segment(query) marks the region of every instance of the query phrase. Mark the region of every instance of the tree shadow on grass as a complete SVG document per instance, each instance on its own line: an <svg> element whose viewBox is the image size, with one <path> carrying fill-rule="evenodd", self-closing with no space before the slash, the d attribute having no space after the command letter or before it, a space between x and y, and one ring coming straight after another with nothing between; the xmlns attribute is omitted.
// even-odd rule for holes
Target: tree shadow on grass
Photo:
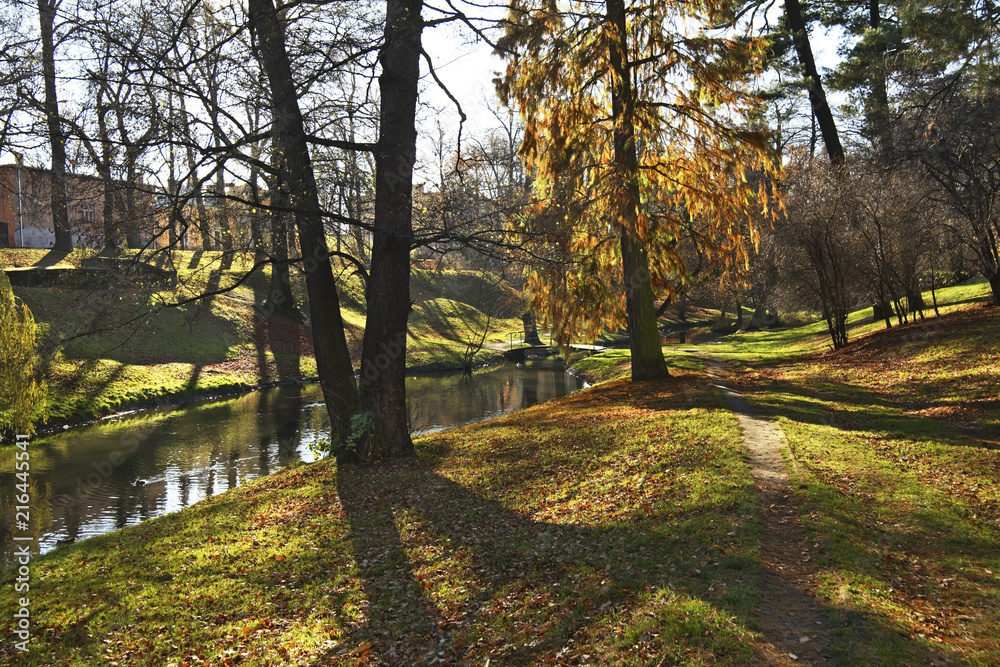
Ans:
<svg viewBox="0 0 1000 667"><path fill-rule="evenodd" d="M254 351L258 374L264 384L273 381L272 369L281 383L302 379L301 358L305 352L311 352L311 345L304 344L302 339L307 329L300 323L289 317L271 312L267 306L267 283L255 286L254 295L254 307L252 317ZM273 356L273 363L267 356L268 351Z"/></svg>
<svg viewBox="0 0 1000 667"><path fill-rule="evenodd" d="M1000 607L1000 584L982 574L974 585L970 581L979 568L1000 566L996 551L997 507L991 495L978 492L996 479L995 445L940 420L903 412L894 402L849 384L823 380L819 390L778 381L751 398L772 417L784 417L792 423L828 427L831 431L807 431L792 438L803 470L803 519L808 514L814 537L824 543L827 553L824 570L841 583L841 595L851 600L850 587L856 584L865 591L862 603L845 605L855 617L861 607L887 608L880 598L891 600L893 622L873 623L870 613L862 616L867 633L883 635L883 651L900 641L896 635L907 635L907 644L929 643L927 637L969 652L1000 631L997 621L985 618L978 610ZM846 661L864 662L873 658L847 641L840 644L837 652ZM831 452L823 451L824 438L831 438ZM953 660L956 656L945 648L940 655ZM971 585L952 583L960 579ZM888 660L884 654L873 659Z"/></svg>
<svg viewBox="0 0 1000 667"><path fill-rule="evenodd" d="M77 416L90 417L101 414L100 403L101 395L115 382L121 378L124 373L126 365L120 362L116 362L113 369L109 371L101 381L93 384L87 384L87 380L95 373L100 359L87 359L73 373L68 382L73 392L78 398L73 407L73 411Z"/></svg>
<svg viewBox="0 0 1000 667"><path fill-rule="evenodd" d="M366 624L352 638L314 664L325 664L362 651L377 664L482 664L487 658L498 664L576 663L582 661L635 660L636 664L681 663L700 660L726 664L767 664L776 654L747 630L756 627L754 607L765 570L756 551L755 511L739 493L705 496L678 513L662 502L617 520L599 520L592 523L561 523L550 514L532 515L501 503L506 478L541 485L574 463L569 455L519 465L510 452L489 452L489 464L500 466L496 476L477 492L434 470L451 455L445 444L425 454L424 461L372 468L343 467L337 474L337 491L351 530L351 543L368 603ZM683 395L698 405L701 399L689 391L656 394L648 385L620 384L605 403L626 409L676 409ZM881 619L843 613L836 606L821 604L837 633L850 626L892 632ZM565 415L575 413L572 396L546 421L535 420L534 431L565 432ZM611 423L597 435L613 441L620 424ZM705 461L674 462L678 474ZM558 500L567 507L583 501L581 496ZM935 650L915 647L916 655L931 656ZM782 585L794 588L796 584L775 573ZM615 455L614 447L594 455ZM503 421L517 429L514 417Z"/></svg>
<svg viewBox="0 0 1000 667"><path fill-rule="evenodd" d="M66 258L70 253L64 251L50 250L34 264L34 268L45 268L54 266Z"/></svg>
<svg viewBox="0 0 1000 667"><path fill-rule="evenodd" d="M953 426L944 421L920 415L900 412L902 408L890 399L863 390L853 385L825 380L820 390L787 382L777 382L769 385L767 390L747 395L772 416L783 417L797 422L834 427L845 431L876 431L884 437L914 440L932 440L949 446L988 449L998 449L992 441L975 438L974 434L964 435Z"/></svg>
<svg viewBox="0 0 1000 667"><path fill-rule="evenodd" d="M383 664L480 664L486 657L501 664L528 664L562 656L576 658L574 644L589 645L597 633L597 642L616 642L615 618L645 606L653 617L663 611L640 599L659 590L684 598L705 596L704 617L691 620L699 630L679 639L694 651L712 654L718 662L752 662L757 651L735 639L751 619L739 616L739 601L709 592L718 571L723 579L760 577L759 565L745 554L721 555L710 543L687 539L704 529L677 522L667 530L652 525L597 528L533 520L415 463L386 470L362 470L345 467L337 479L338 494L350 525L355 562L360 566L368 616L366 627L350 643L361 647L368 641ZM736 615L735 623L710 621L713 610ZM713 559L703 575L693 573L700 559ZM663 649L649 636L643 649L651 653ZM317 665L350 651L342 648L323 657ZM700 513L687 520L699 524L708 515ZM677 560L659 560L663 554L678 554Z"/></svg>

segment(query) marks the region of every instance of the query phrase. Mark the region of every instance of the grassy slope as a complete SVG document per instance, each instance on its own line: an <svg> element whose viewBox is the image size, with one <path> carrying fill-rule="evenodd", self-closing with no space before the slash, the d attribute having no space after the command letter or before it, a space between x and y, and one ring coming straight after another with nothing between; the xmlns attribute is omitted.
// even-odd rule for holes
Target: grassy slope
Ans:
<svg viewBox="0 0 1000 667"><path fill-rule="evenodd" d="M750 620L762 569L756 550L758 523L750 475L741 453L737 422L698 373L683 372L668 380L639 387L617 381L498 420L419 438L419 461L378 468L338 468L329 461L278 473L174 514L58 550L34 561L32 593L33 653L8 657L11 664L225 664L262 665L327 663L366 665L428 664L435 657L451 664L520 664L547 662L613 664L746 664L757 658L759 645ZM0 581L0 608L13 609L12 585ZM9 650L9 615L0 621L1 651Z"/></svg>
<svg viewBox="0 0 1000 667"><path fill-rule="evenodd" d="M263 301L270 275L265 271L226 294L138 319L124 327L119 324L148 311L149 306L232 284L250 265L239 257L233 265L222 267L219 252L178 252L172 257L158 256L156 264L178 270L179 288L162 292L136 289L129 285L99 290L74 290L43 288L16 288L16 294L30 306L50 342L66 341L50 358L46 374L53 394L51 422L75 421L112 413L126 407L180 397L248 387L274 381L315 376L309 331L290 320L260 320L253 317L253 304ZM515 292L466 273L414 271L411 290L415 304L410 320L408 366L415 369L458 368L463 362L472 331L483 330L490 314L486 344L503 342L506 332L520 329L521 300ZM360 281L345 274L340 279L344 317L352 353L359 360L364 321L364 298ZM31 265L76 266L88 252L79 251L67 256L47 250L0 250L0 265ZM485 347L474 356L475 364L495 360L500 353ZM293 291L299 304L306 298L301 278L293 278ZM76 334L103 329L102 333L73 338Z"/></svg>
<svg viewBox="0 0 1000 667"><path fill-rule="evenodd" d="M844 351L832 352L824 322L786 330L730 336L699 350L728 360L745 395L758 409L781 423L796 461L793 471L803 522L821 552L819 595L830 606L832 622L841 626L835 645L838 664L928 664L937 656L972 664L1000 663L1000 409L996 396L1000 382L1000 314L997 309L974 303L988 297L988 285L978 282L938 292L942 315L886 331L866 310L852 314L851 344ZM588 360L594 373L627 369L628 354L618 351Z"/></svg>

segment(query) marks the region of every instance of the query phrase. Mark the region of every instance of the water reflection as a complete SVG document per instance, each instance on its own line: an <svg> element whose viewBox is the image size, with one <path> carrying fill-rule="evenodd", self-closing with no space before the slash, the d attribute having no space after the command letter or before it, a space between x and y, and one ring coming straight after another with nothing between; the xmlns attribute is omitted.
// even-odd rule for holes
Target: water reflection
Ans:
<svg viewBox="0 0 1000 667"><path fill-rule="evenodd" d="M51 550L60 542L83 539L179 509L300 460L314 461L311 445L328 435L328 420L318 385L285 387L256 392L235 398L141 413L115 422L78 428L31 441L31 520L28 532L36 537L40 552ZM580 382L557 365L503 366L470 376L453 375L407 378L411 427L414 432L428 432L480 420L556 398L580 388ZM12 448L0 463L0 545L4 559L10 558L16 487Z"/></svg>

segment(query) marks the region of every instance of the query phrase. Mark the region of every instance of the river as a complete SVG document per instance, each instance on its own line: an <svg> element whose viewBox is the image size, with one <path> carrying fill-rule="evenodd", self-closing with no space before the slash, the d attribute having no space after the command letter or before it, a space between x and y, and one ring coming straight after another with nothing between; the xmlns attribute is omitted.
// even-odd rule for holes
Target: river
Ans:
<svg viewBox="0 0 1000 667"><path fill-rule="evenodd" d="M50 551L63 541L84 539L172 512L298 461L310 462L317 458L311 447L327 435L329 423L318 384L267 389L231 398L139 412L121 419L70 429L61 433L38 437L30 441L30 516L28 533L34 535L38 553ZM583 387L582 381L566 372L560 362L544 361L516 365L507 364L464 376L457 373L406 378L411 428L417 434L476 422L563 396ZM15 448L0 449L0 539L5 567L12 551L11 542L18 482L14 472Z"/></svg>

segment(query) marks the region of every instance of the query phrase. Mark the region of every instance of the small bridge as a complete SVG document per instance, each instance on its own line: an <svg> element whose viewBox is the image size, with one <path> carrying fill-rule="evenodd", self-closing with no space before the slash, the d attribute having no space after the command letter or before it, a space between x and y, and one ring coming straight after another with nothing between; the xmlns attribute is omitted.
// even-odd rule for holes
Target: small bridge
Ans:
<svg viewBox="0 0 1000 667"><path fill-rule="evenodd" d="M508 333L508 349L502 353L508 359L520 362L525 360L529 352L536 351L540 353L550 354L558 351L558 346L552 345L551 332L548 333L549 344L530 344L525 342L526 331ZM605 347L598 345L573 343L567 346L571 350L595 352L604 351Z"/></svg>

